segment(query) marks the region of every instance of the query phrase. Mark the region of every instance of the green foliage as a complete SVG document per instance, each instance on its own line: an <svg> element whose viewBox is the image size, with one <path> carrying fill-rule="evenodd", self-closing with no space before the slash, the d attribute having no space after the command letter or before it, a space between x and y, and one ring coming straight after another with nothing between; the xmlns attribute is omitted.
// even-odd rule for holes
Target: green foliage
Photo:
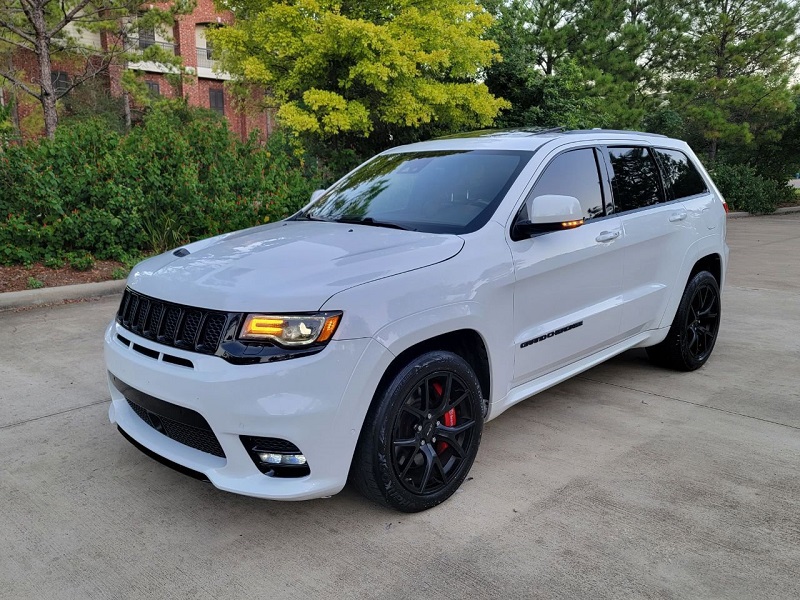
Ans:
<svg viewBox="0 0 800 600"><path fill-rule="evenodd" d="M12 117L13 104L10 102L5 105L0 107L0 150L1 152L15 136L15 130Z"/></svg>
<svg viewBox="0 0 800 600"><path fill-rule="evenodd" d="M88 253L79 254L77 253L69 253L67 256L71 268L78 271L88 271L94 268L95 262L93 256Z"/></svg>
<svg viewBox="0 0 800 600"><path fill-rule="evenodd" d="M276 132L263 147L254 138L242 143L228 130L226 122L210 111L189 108L181 101L159 103L131 133L123 137L100 120L80 120L60 126L55 139L11 147L0 156L0 264L16 264L68 257L80 260L87 254L130 264L141 254L163 251L188 241L285 218L305 204L313 190L322 187L322 174L315 161L307 162L303 148L288 134Z"/></svg>
<svg viewBox="0 0 800 600"><path fill-rule="evenodd" d="M605 110L603 100L593 95L584 72L573 60L562 60L548 76L537 70L530 70L525 80L520 82L521 86L516 93L517 101L511 110L501 116L498 120L498 125L504 127L536 126L545 127L555 127L562 126L569 129L582 129L596 127L604 127L610 125L610 116Z"/></svg>
<svg viewBox="0 0 800 600"><path fill-rule="evenodd" d="M29 276L27 280L27 289L38 289L43 288L45 284L41 281L34 277Z"/></svg>
<svg viewBox="0 0 800 600"><path fill-rule="evenodd" d="M682 54L676 64L678 75L668 83L667 88L671 93L670 105L685 116L692 145L706 150L708 158L713 162L722 146L749 146L780 139L783 132L782 122L794 109L789 82L795 71L800 43L800 4L783 0L741 0L735 4L716 0L699 0L689 5L688 16L691 26L681 41Z"/></svg>
<svg viewBox="0 0 800 600"><path fill-rule="evenodd" d="M49 256L44 259L44 266L51 269L61 269L64 265L64 260L60 258L52 256Z"/></svg>
<svg viewBox="0 0 800 600"><path fill-rule="evenodd" d="M755 214L768 214L773 213L779 204L785 202L792 202L794 198L794 190L787 184L761 176L751 167L744 165L729 165L722 163L715 166L711 173L715 183L726 200L731 210L749 212Z"/></svg>
<svg viewBox="0 0 800 600"><path fill-rule="evenodd" d="M108 129L118 133L124 133L125 129L123 114L123 102L121 98L114 98L108 88L108 79L96 77L88 80L74 89L62 99L59 114L59 119L67 119L73 122L80 120L100 119Z"/></svg>
<svg viewBox="0 0 800 600"><path fill-rule="evenodd" d="M129 269L119 267L115 267L112 272L112 278L115 280L119 280L126 279L129 273Z"/></svg>
<svg viewBox="0 0 800 600"><path fill-rule="evenodd" d="M504 124L525 123L530 120L526 113L531 106L543 106L542 87L546 89L550 78L563 79L553 83L555 90L564 87L571 98L566 114L562 116L557 94L549 101L557 103L552 115L567 119L565 125L592 123L614 127L640 127L643 116L658 107L663 82L673 65L677 49L676 41L687 28L686 1L650 0L646 2L594 0L578 2L567 0L485 0L484 5L497 18L490 34L499 44L503 62L493 64L488 71L487 81L490 91L511 101L513 108L503 115Z"/></svg>
<svg viewBox="0 0 800 600"><path fill-rule="evenodd" d="M280 121L292 130L322 139L348 134L358 137L376 135L385 143L402 131L437 125L449 130L488 126L506 102L493 96L480 79L482 69L498 59L495 43L484 35L493 18L474 0L367 0L355 3L332 0L232 0L225 5L240 17L233 26L220 28L208 34L221 51L224 68L238 77L267 86L273 93Z"/></svg>

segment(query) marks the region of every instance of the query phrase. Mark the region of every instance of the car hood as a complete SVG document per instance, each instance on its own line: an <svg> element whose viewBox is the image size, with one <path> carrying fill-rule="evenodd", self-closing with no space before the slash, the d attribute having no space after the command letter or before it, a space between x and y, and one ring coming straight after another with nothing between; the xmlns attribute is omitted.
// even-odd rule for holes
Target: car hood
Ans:
<svg viewBox="0 0 800 600"><path fill-rule="evenodd" d="M317 310L333 295L351 287L444 261L458 254L464 243L460 236L424 233L368 226L324 222L283 221L200 241L185 247L190 253L182 258L169 252L139 263L128 278L129 287L143 294L182 304L220 310L240 312L266 311L273 312L300 312Z"/></svg>

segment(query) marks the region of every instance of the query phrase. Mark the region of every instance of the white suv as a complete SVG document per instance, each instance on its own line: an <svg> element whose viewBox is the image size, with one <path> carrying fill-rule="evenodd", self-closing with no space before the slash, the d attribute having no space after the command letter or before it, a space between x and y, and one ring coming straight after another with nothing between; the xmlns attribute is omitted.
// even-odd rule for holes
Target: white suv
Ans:
<svg viewBox="0 0 800 600"><path fill-rule="evenodd" d="M142 262L132 271L118 314L104 336L111 397L110 418L129 441L153 457L228 491L271 499L296 500L335 495L349 479L365 496L403 511L420 511L444 501L460 486L476 457L484 424L518 402L630 348L645 346L654 362L685 371L702 367L712 351L720 323L721 295L728 256L724 200L688 146L680 141L632 131L520 131L482 132L387 150L356 169L285 221L199 241Z"/></svg>

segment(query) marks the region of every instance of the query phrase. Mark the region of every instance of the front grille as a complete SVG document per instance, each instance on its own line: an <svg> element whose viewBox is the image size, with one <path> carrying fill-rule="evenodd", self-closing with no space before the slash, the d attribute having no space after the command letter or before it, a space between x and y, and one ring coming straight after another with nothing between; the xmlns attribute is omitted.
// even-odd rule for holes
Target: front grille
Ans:
<svg viewBox="0 0 800 600"><path fill-rule="evenodd" d="M178 442L201 451L220 457L225 458L225 455L213 431L188 425L149 411L127 398L129 405L144 422L161 433Z"/></svg>
<svg viewBox="0 0 800 600"><path fill-rule="evenodd" d="M206 354L215 354L224 336L228 322L228 314L161 301L126 289L124 293L117 317L118 322L126 329L143 337L169 346Z"/></svg>
<svg viewBox="0 0 800 600"><path fill-rule="evenodd" d="M192 448L220 457L225 459L225 454L217 438L205 418L199 413L191 409L166 402L134 388L113 375L110 376L113 386L124 396L131 408L143 422L169 438Z"/></svg>

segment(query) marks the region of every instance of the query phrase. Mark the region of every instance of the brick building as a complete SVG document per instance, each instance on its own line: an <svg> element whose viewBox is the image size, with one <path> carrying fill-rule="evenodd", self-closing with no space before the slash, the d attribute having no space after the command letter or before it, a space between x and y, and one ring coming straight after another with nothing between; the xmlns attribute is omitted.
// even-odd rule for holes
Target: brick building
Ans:
<svg viewBox="0 0 800 600"><path fill-rule="evenodd" d="M172 85L166 75L169 71L167 66L147 61L131 62L126 65L112 64L104 76L104 85L109 86L112 96L119 97L122 93L120 80L124 68L138 71L152 94L170 98L185 97L190 105L217 111L227 119L231 130L243 139L255 131L264 139L273 131L274 120L270 112L257 106L263 94L255 87L247 107L238 106L223 83L231 77L217 70L217 64L210 41L205 37L208 27L233 22L232 13L216 11L213 0L197 0L195 10L190 14L178 17L170 35L166 36L156 30L139 29L130 33L127 42L131 50L144 49L154 44L180 57L186 72L177 85ZM120 41L108 34L73 30L69 32L79 37L82 45L107 50ZM34 84L38 83L36 76L38 69L33 53L19 51L13 56L14 66L28 75L27 79ZM56 85L69 82L76 68L67 60L54 60L53 65L53 79ZM34 134L24 125L28 116L41 109L37 104L25 99L23 94L18 94L18 121L23 124L23 134Z"/></svg>

